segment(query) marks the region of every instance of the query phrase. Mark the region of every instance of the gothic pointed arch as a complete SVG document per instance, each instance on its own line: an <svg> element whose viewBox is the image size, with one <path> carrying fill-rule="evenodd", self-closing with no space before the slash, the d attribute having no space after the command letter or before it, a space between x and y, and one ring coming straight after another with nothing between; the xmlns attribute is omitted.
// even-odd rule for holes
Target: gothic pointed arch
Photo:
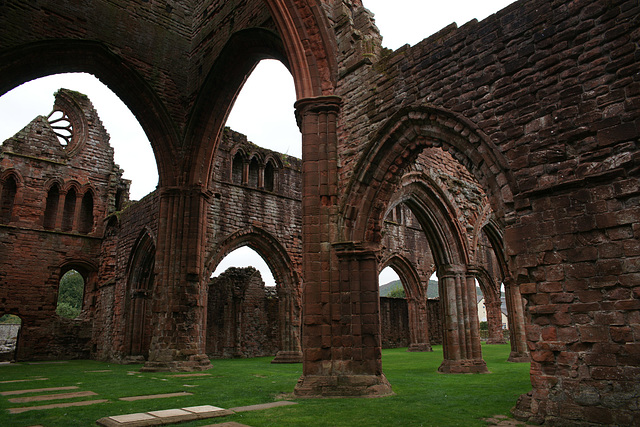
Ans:
<svg viewBox="0 0 640 427"><path fill-rule="evenodd" d="M428 176L416 172L403 175L400 187L389 204L390 209L400 203L405 203L417 219L425 234L437 267L439 291L444 319L444 337L443 348L444 360L439 370L446 373L479 372L487 372L486 364L482 358L476 302L475 281L468 271L469 262L467 245L460 225L453 214L453 209L448 199L442 194L437 185L432 185Z"/></svg>
<svg viewBox="0 0 640 427"><path fill-rule="evenodd" d="M43 227L48 230L52 230L56 228L56 222L58 218L58 213L60 201L62 182L58 180L54 180L46 186L47 190L47 194L43 216Z"/></svg>
<svg viewBox="0 0 640 427"><path fill-rule="evenodd" d="M282 41L275 32L263 28L251 28L236 32L229 39L216 59L203 84L193 107L187 127L185 141L192 146L191 155L185 158L183 168L189 171L188 181L207 183L210 178L213 159L217 145L234 102L245 82L256 66L262 59L274 59L283 63L288 70L290 67Z"/></svg>
<svg viewBox="0 0 640 427"><path fill-rule="evenodd" d="M80 209L78 220L78 231L84 234L88 234L92 232L94 227L94 201L95 197L94 192L90 187L84 193L81 200Z"/></svg>
<svg viewBox="0 0 640 427"><path fill-rule="evenodd" d="M234 250L247 245L262 257L269 267L275 279L278 298L278 322L279 350L272 363L296 363L302 361L302 356L300 338L300 322L301 308L300 304L301 286L301 280L290 256L282 244L268 232L258 227L252 226L234 233L221 242L206 264L209 267L205 270L210 274L225 256Z"/></svg>
<svg viewBox="0 0 640 427"><path fill-rule="evenodd" d="M133 248L127 268L127 281L125 297L126 326L124 355L133 359L147 357L149 349L151 336L151 301L155 279L154 271L156 251L155 240L151 231L145 227L141 232Z"/></svg>
<svg viewBox="0 0 640 427"><path fill-rule="evenodd" d="M419 298L426 297L420 285L420 280L419 275L415 268L410 261L400 254L393 253L382 259L379 265L379 271L383 270L387 267L391 267L399 276L404 287L408 298Z"/></svg>
<svg viewBox="0 0 640 427"><path fill-rule="evenodd" d="M18 194L19 187L21 183L21 178L17 171L9 170L11 171L5 171L0 178L0 222L7 224L11 222L13 218L14 208Z"/></svg>
<svg viewBox="0 0 640 427"><path fill-rule="evenodd" d="M212 273L223 258L234 250L244 246L247 246L256 251L265 261L270 268L274 276L277 286L282 287L295 287L299 285L300 279L290 256L282 244L268 232L258 227L253 226L237 231L226 238L218 245L206 263L207 268L205 270L209 276Z"/></svg>
<svg viewBox="0 0 640 427"><path fill-rule="evenodd" d="M351 240L379 241L382 217L389 201L401 177L425 147L439 147L448 151L472 173L487 192L492 207L501 221L509 221L513 211L513 197L515 184L506 160L489 138L470 121L454 113L433 106L404 107L386 121L372 138L359 161L341 203L343 208L345 238Z"/></svg>

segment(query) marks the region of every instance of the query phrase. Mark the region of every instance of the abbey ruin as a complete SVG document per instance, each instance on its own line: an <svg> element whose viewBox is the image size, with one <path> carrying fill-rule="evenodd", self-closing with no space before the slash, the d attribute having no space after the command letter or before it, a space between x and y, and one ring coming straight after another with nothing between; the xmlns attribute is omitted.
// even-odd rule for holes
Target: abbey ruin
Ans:
<svg viewBox="0 0 640 427"><path fill-rule="evenodd" d="M413 351L430 351L432 342L443 343L442 374L485 372L476 305L476 280L486 297L491 341L500 342L500 285L504 283L510 326L511 361L531 361L531 391L514 402L517 418L553 424L635 425L640 411L640 6L636 0L521 0L482 21L447 27L417 44L392 51L383 48L373 17L360 0L267 0L229 1L115 0L23 2L0 1L0 95L31 79L57 73L82 71L95 75L120 97L136 116L153 146L159 173L158 189L137 202L128 201L129 184L115 162L107 133L87 96L63 88L57 93L52 115L38 117L0 147L0 314L14 314L23 320L16 355L17 360L87 357L124 363L144 361L144 370L194 371L210 368L212 358L272 354L276 363L303 362L303 373L294 390L297 396L386 396L392 391L380 364L385 320L397 309L379 301L378 274L387 265L398 271L406 290L406 345ZM258 61L277 58L292 72L296 90L296 117L302 136L302 160L259 148L223 125L236 95ZM211 282L211 274L226 254L243 245L257 250L275 274L276 289L266 289L251 269L231 270ZM71 269L81 272L85 283L83 308L78 320L60 319L55 313L60 277ZM434 304L425 295L432 272L438 275L439 301ZM271 328L255 333L246 311Z"/></svg>

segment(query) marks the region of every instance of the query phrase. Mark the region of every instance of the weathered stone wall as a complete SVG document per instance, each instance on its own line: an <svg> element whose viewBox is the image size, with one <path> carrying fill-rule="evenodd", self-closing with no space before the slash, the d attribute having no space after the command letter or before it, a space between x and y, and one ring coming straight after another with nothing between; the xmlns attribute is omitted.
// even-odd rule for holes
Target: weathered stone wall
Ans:
<svg viewBox="0 0 640 427"><path fill-rule="evenodd" d="M62 146L47 118L39 116L15 136L7 140L0 149L0 174L4 187L11 179L18 184L11 204L7 205L6 195L3 191L3 207L8 213L0 226L0 312L17 315L23 320L16 356L17 360L88 357L90 353L90 341L100 255L105 217L115 211L116 194L126 201L129 183L121 178L122 172L113 162L113 151L108 142L108 136L86 95L60 89L53 108L73 126L73 131ZM75 269L82 274L85 284L83 311L77 320L60 319L56 313L58 287L60 278L68 269Z"/></svg>
<svg viewBox="0 0 640 427"><path fill-rule="evenodd" d="M459 28L449 27L416 45L383 54L378 63L352 70L340 81L339 94L344 95L340 140L341 182L348 182L358 171L355 167L366 145L406 117L418 134L420 125L440 127L442 134L420 136L451 151L479 180L506 230L505 241L512 276L527 299L532 322L526 331L532 358L532 392L518 403L519 415L559 423L597 423L631 425L637 417L638 369L637 330L640 301L638 297L638 208L638 67L638 3L634 1L520 1L479 23L474 21ZM410 134L398 143L398 170L424 145ZM469 124L482 136L467 134L476 146L461 144L454 134ZM446 111L448 119L438 118L436 111Z"/></svg>
<svg viewBox="0 0 640 427"><path fill-rule="evenodd" d="M279 315L278 310L278 297L275 289L265 287L259 272L254 268L231 268L212 280L209 286L209 294L207 316L207 354L213 358L241 358L265 356L274 356L279 349L278 334Z"/></svg>
<svg viewBox="0 0 640 427"><path fill-rule="evenodd" d="M132 350L128 347L133 333L138 337L149 336L148 323L146 328L135 332L129 327L132 320L132 304L135 297L134 289L138 287L136 280L131 277L134 266L134 255L140 241L145 237L154 242L157 231L158 199L155 191L136 202L130 203L126 208L110 221L111 229L105 236L102 248L102 263L99 281L99 295L96 301L97 306L94 327L95 357L102 360L125 360ZM146 296L148 308L151 309L151 294Z"/></svg>

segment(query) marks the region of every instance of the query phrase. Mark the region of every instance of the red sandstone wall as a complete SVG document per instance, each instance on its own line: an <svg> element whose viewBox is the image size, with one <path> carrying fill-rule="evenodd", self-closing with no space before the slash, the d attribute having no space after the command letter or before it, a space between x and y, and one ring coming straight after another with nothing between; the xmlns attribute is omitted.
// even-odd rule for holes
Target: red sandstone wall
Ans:
<svg viewBox="0 0 640 427"><path fill-rule="evenodd" d="M640 299L637 290L640 257L637 198L640 187L638 173L639 102L638 61L639 56L638 7L637 1L532 1L520 1L479 23L473 22L459 28L448 28L414 46L384 55L376 65L350 70L341 81L339 93L349 100L343 107L340 139L340 182L347 182L356 173L355 164L370 139L400 107L434 106L445 109L486 136L505 163L488 165L496 175L502 167L513 177L490 185L490 174L482 182L494 207L503 204L502 221L506 227L505 241L512 274L527 299L532 322L526 331L532 358L532 392L519 403L524 415L561 424L590 422L632 425L638 413L631 395L637 392ZM455 154L471 169L483 166L475 149Z"/></svg>
<svg viewBox="0 0 640 427"><path fill-rule="evenodd" d="M230 268L218 277L212 279L209 285L209 294L207 316L207 354L213 358L243 358L275 355L279 348L278 335L278 297L275 289L266 288L258 271L251 268Z"/></svg>
<svg viewBox="0 0 640 427"><path fill-rule="evenodd" d="M113 151L109 145L108 136L90 102L84 95L62 90L57 97L55 108L65 111L73 124L74 135L65 148L60 144L46 118L38 117L14 137L6 141L0 150L0 176L11 174L19 178L11 216L0 227L0 312L19 315L23 322L16 357L20 360L88 357L91 350L90 342L100 256L105 217L115 209L115 195L118 189L128 191L128 181L120 179L122 172L113 162ZM84 276L85 284L83 311L78 320L61 319L55 314L59 281L63 274L71 268L78 270ZM45 228L45 213L48 191L53 183L58 183L60 190L59 208L50 227ZM81 199L87 193L93 194L92 226L84 231L80 226ZM78 195L73 216L64 209L65 194L73 186ZM63 231L65 221L71 228Z"/></svg>

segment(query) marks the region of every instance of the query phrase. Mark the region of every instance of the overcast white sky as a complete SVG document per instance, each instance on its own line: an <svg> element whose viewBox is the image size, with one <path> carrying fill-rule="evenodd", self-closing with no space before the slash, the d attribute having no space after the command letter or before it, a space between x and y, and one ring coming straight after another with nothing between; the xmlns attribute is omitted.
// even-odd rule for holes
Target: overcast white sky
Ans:
<svg viewBox="0 0 640 427"><path fill-rule="evenodd" d="M107 88L91 75L68 74L48 77L27 83L0 97L0 141L4 141L19 131L38 115L48 115L52 109L54 92L62 87L79 91L89 96L111 138L111 144L114 148L116 161L125 172L124 177L132 180L131 198L137 200L153 190L157 184L157 170L149 142L135 118L121 101ZM250 140L258 145L297 157L301 157L301 137L295 122L293 105L295 101L293 81L289 73L278 61L262 61L246 83L235 104L227 123L233 129L247 135ZM407 43L413 45L455 21L460 26L474 18L481 20L510 4L514 0L450 0L446 1L420 0L363 0L364 5L375 14L375 21L383 37L383 46L396 49ZM218 274L230 266L243 266L252 265L260 270L267 284L274 284L265 262L246 247L235 252L221 263L214 274ZM385 269L380 277L381 285L398 278L391 269Z"/></svg>

